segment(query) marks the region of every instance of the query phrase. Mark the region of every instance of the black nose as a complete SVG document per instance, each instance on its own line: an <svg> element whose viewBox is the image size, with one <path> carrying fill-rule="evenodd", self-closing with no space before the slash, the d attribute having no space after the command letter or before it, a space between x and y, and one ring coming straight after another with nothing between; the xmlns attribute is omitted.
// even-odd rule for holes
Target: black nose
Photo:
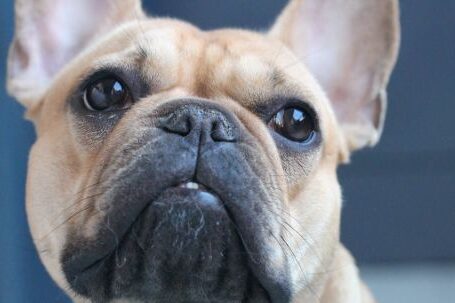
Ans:
<svg viewBox="0 0 455 303"><path fill-rule="evenodd" d="M238 138L238 131L234 116L223 108L211 102L198 100L196 101L178 101L166 108L166 113L159 120L158 126L168 132L180 135L184 137L189 136L196 138L202 142L212 141L217 142L235 142Z"/></svg>

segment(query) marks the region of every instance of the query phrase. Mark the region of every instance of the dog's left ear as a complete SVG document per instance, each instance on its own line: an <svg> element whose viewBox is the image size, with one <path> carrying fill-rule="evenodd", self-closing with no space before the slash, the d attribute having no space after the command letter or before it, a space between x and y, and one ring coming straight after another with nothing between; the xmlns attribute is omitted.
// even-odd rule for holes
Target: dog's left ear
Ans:
<svg viewBox="0 0 455 303"><path fill-rule="evenodd" d="M278 19L269 34L287 44L304 63L323 88L332 104L350 150L355 150L368 145L374 145L380 137L384 121L386 105L386 88L390 74L397 58L399 42L399 23L398 0L292 0Z"/></svg>
<svg viewBox="0 0 455 303"><path fill-rule="evenodd" d="M140 0L15 0L15 36L10 48L8 60L7 83L8 92L26 107L30 108L36 105L48 87L57 72L88 45L93 39L107 32L123 22L144 16Z"/></svg>

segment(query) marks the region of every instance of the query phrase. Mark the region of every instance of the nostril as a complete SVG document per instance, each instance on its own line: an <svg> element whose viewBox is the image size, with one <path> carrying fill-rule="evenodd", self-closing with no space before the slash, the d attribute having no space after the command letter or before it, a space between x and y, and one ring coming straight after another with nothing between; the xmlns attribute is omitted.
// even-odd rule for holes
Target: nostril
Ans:
<svg viewBox="0 0 455 303"><path fill-rule="evenodd" d="M191 131L192 127L191 122L188 116L186 115L172 113L169 116L161 118L159 121L158 126L164 130L168 132L178 134L182 136L187 136Z"/></svg>
<svg viewBox="0 0 455 303"><path fill-rule="evenodd" d="M228 113L210 104L197 104L186 104L175 107L168 108L157 120L156 127L160 128L168 133L175 134L185 137L191 137L190 140L196 140L195 145L200 143L201 139L205 144L209 141L218 142L233 142L237 141L239 134L239 130L234 117Z"/></svg>
<svg viewBox="0 0 455 303"><path fill-rule="evenodd" d="M233 129L227 125L223 121L217 120L212 122L211 132L210 132L212 140L214 141L218 141L231 142L235 141L235 136L233 133Z"/></svg>

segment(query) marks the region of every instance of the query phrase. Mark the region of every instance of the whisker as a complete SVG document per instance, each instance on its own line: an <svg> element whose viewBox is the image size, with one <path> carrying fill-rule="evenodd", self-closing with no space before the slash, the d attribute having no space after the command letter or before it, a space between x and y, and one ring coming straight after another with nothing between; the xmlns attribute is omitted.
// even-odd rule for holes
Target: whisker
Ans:
<svg viewBox="0 0 455 303"><path fill-rule="evenodd" d="M83 205L83 207L77 210L71 214L64 220L51 229L52 230L45 235L41 237L38 241L42 241L46 238L48 237L59 228L61 227L73 219L77 216L88 210L92 208L92 204L88 204L90 205ZM90 199L103 194L104 192L87 197L83 198L85 199Z"/></svg>

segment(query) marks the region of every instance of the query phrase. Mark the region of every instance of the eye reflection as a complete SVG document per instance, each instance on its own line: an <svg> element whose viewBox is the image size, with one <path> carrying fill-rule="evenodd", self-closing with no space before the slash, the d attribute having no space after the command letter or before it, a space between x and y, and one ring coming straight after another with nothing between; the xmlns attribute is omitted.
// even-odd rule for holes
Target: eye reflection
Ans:
<svg viewBox="0 0 455 303"><path fill-rule="evenodd" d="M122 108L127 104L129 97L128 91L124 85L114 77L105 77L89 84L85 90L84 95L84 104L86 108L92 111L102 111L113 107Z"/></svg>
<svg viewBox="0 0 455 303"><path fill-rule="evenodd" d="M315 124L313 119L311 115L306 111L302 109L295 107L290 107L283 109L276 113L269 123L270 127L279 134L288 139L292 141L303 142L309 141L312 138L315 131Z"/></svg>
<svg viewBox="0 0 455 303"><path fill-rule="evenodd" d="M302 122L304 119L304 117L303 112L295 110L293 112L293 120L298 122Z"/></svg>

